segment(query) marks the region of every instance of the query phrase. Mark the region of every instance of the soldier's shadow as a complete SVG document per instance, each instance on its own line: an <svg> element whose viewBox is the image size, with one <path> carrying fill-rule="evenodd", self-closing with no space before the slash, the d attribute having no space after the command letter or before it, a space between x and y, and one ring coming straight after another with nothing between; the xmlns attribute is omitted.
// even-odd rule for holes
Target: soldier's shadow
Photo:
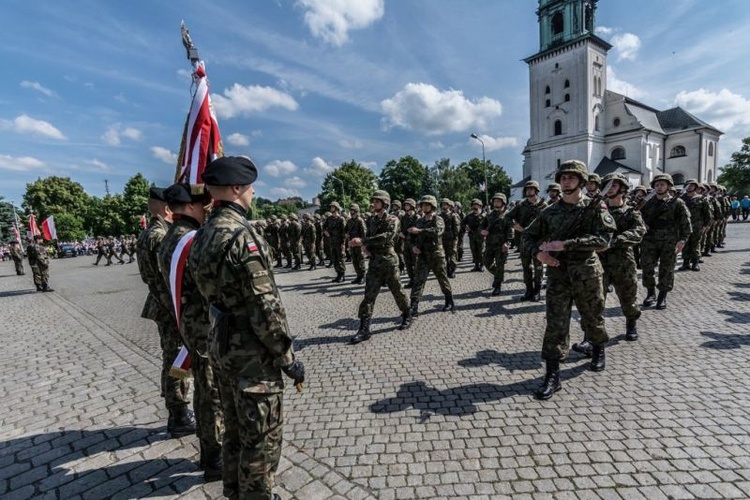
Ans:
<svg viewBox="0 0 750 500"><path fill-rule="evenodd" d="M726 322L740 324L745 324L750 323L750 312L746 312L726 310L720 310L717 312L729 316L725 320Z"/></svg>
<svg viewBox="0 0 750 500"><path fill-rule="evenodd" d="M475 357L458 361L458 366L469 367L482 367L492 365L498 365L503 367L511 372L532 370L541 368L542 362L539 351L529 351L513 353L505 353L494 350L484 350L476 353Z"/></svg>
<svg viewBox="0 0 750 500"><path fill-rule="evenodd" d="M37 289L27 289L23 290L16 290L6 291L0 292L0 298L18 296L38 293Z"/></svg>
<svg viewBox="0 0 750 500"><path fill-rule="evenodd" d="M173 495L180 495L194 486L205 483L195 460L179 458L140 458L148 453L149 447L168 438L165 428L120 427L107 429L85 430L65 430L33 435L0 442L0 459L5 459L20 471L43 467L47 468L46 474L34 482L36 496L49 496L57 498L71 498L82 494L91 498L144 498L164 495L164 486L169 486ZM14 484L12 477L9 483L10 489L4 492L6 498L14 497ZM101 463L110 463L115 452L121 462L102 467ZM26 482L17 487L19 496ZM92 466L86 466L90 458Z"/></svg>
<svg viewBox="0 0 750 500"><path fill-rule="evenodd" d="M701 335L708 337L712 339L701 344L701 347L720 350L738 349L744 346L750 346L750 334L724 334L712 332L701 332Z"/></svg>

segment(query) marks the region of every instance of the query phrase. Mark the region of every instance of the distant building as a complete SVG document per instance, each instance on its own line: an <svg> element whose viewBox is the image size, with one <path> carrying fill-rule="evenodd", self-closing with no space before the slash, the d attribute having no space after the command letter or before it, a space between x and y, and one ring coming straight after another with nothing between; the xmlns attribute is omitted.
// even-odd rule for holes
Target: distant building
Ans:
<svg viewBox="0 0 750 500"><path fill-rule="evenodd" d="M520 199L523 185L529 179L538 180L543 190L554 181L554 171L561 162L570 159L584 160L590 170L601 175L616 171L624 174L632 185L649 184L654 175L663 172L671 174L678 185L688 178L695 178L703 182L715 182L720 131L679 107L661 111L623 95L607 90L607 52L613 46L595 34L595 17L597 0L539 0L538 14L540 39L540 51L524 60L529 65L530 83L530 137L524 150L523 180L512 187L511 199Z"/></svg>

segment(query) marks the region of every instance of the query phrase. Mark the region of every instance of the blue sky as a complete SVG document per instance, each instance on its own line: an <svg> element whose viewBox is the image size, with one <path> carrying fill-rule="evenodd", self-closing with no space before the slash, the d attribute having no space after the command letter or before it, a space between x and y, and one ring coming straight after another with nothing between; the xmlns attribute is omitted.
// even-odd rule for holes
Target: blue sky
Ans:
<svg viewBox="0 0 750 500"><path fill-rule="evenodd" d="M429 166L445 156L455 164L482 155L480 144L468 136L477 132L485 141L487 158L503 166L516 181L521 177L522 150L529 133L527 65L521 60L539 50L535 0L291 0L146 2L6 0L1 18L3 75L0 90L0 195L19 204L27 183L46 175L71 176L92 195L103 196L107 178L111 192L121 192L125 181L139 171L159 186L172 182L176 155L190 98L190 67L180 40L180 21L184 19L206 65L226 154L249 154L261 169L256 194L273 199L295 195L310 199L318 192L324 174L344 161L355 160L378 172L387 161L410 154ZM679 105L724 131L718 158L723 165L750 132L750 70L745 49L750 45L750 14L745 1L600 0L597 15L599 34L616 46L609 52L609 88L661 109Z"/></svg>

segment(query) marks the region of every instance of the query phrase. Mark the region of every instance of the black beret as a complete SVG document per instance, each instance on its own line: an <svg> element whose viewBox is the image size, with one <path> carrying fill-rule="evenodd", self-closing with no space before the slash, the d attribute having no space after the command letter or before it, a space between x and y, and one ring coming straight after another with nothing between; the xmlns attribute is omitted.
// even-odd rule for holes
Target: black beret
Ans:
<svg viewBox="0 0 750 500"><path fill-rule="evenodd" d="M164 189L153 186L152 186L149 191L149 199L154 199L160 201L166 201L164 197Z"/></svg>
<svg viewBox="0 0 750 500"><path fill-rule="evenodd" d="M203 189L203 185L192 185L184 183L177 183L170 186L164 190L163 194L166 202L170 204L178 204L199 202L202 203L206 201L206 197Z"/></svg>
<svg viewBox="0 0 750 500"><path fill-rule="evenodd" d="M202 179L206 184L216 186L222 186L245 185L252 184L257 178L257 169L253 162L248 158L243 156L224 156L212 161L205 169L202 175Z"/></svg>

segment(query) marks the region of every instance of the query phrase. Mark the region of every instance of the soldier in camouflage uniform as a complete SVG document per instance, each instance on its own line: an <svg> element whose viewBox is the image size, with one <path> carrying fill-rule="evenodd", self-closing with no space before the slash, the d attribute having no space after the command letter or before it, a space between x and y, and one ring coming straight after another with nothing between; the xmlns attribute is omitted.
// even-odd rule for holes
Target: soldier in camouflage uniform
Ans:
<svg viewBox="0 0 750 500"><path fill-rule="evenodd" d="M10 254L15 266L15 270L18 276L25 275L25 272L23 262L24 254L20 244L17 240L11 241Z"/></svg>
<svg viewBox="0 0 750 500"><path fill-rule="evenodd" d="M723 216L720 222L720 225L718 233L718 240L716 248L725 248L726 229L729 218L732 212L731 200L729 196L727 196L727 191L725 187L721 185L717 185L717 190L720 196L720 201L723 206Z"/></svg>
<svg viewBox="0 0 750 500"><path fill-rule="evenodd" d="M97 255L96 261L93 265L99 266L98 265L102 258L106 258L106 248L102 237L97 237L96 241Z"/></svg>
<svg viewBox="0 0 750 500"><path fill-rule="evenodd" d="M500 295L502 285L504 281L505 265L507 261L509 246L509 242L513 236L512 223L505 210L507 199L503 193L496 193L492 199L493 210L482 221L479 235L486 239L486 245L484 253L484 260L487 270L493 274L492 296Z"/></svg>
<svg viewBox="0 0 750 500"><path fill-rule="evenodd" d="M437 201L435 197L430 195L425 195L419 200L422 211L422 216L418 218L415 225L408 230L409 234L413 236L412 252L417 256L414 285L411 290L411 312L413 317L418 316L418 306L421 299L424 287L430 272L434 273L445 299L444 311L454 311L455 306L451 286L446 271L446 266L442 235L444 231L444 225L443 218L436 214L437 208Z"/></svg>
<svg viewBox="0 0 750 500"><path fill-rule="evenodd" d="M648 190L645 185L639 185L634 188L631 198L630 203L631 206L636 207L640 204L642 200L646 197ZM641 269L641 245L640 243L633 246L633 250L634 256L636 263L636 269Z"/></svg>
<svg viewBox="0 0 750 500"><path fill-rule="evenodd" d="M281 215L279 222L279 243L280 253L283 258L286 259L287 263L283 268L290 268L293 266L289 239L289 232L288 215Z"/></svg>
<svg viewBox="0 0 750 500"><path fill-rule="evenodd" d="M600 192L602 181L599 175L595 173L591 173L588 177L588 182L587 182L584 194L588 197L592 199L596 198Z"/></svg>
<svg viewBox="0 0 750 500"><path fill-rule="evenodd" d="M363 284L366 270L365 263L365 257L363 254L361 245L351 245L352 240L361 240L366 237L366 230L365 221L360 215L360 208L358 204L352 203L349 208L350 212L350 217L345 224L346 239L350 250L352 263L357 277L352 282L352 284Z"/></svg>
<svg viewBox="0 0 750 500"><path fill-rule="evenodd" d="M699 183L698 186L699 193L703 196L708 210L709 216L707 219L706 226L703 231L700 239L699 248L701 256L705 256L706 243L714 220L714 209L710 194L710 189L707 184ZM702 258L698 259L699 264L704 262Z"/></svg>
<svg viewBox="0 0 750 500"><path fill-rule="evenodd" d="M712 253L716 253L716 247L718 243L718 233L723 217L723 206L718 197L718 186L714 183L708 183L709 189L707 198L711 204L713 219L711 226L708 231L705 248L704 247L703 257L710 257Z"/></svg>
<svg viewBox="0 0 750 500"><path fill-rule="evenodd" d="M409 280L407 284L404 288L408 289L413 287L415 274L416 260L416 255L411 251L414 237L408 233L408 230L416 225L416 222L419 217L416 212L416 203L412 198L407 198L403 203L404 212L400 219L400 227L399 238L402 240L404 248L403 254L404 266Z"/></svg>
<svg viewBox="0 0 750 500"><path fill-rule="evenodd" d="M272 253L272 260L276 261L275 267L279 268L283 267L281 251L280 251L279 228L277 218L275 215L271 215L268 220L268 223L265 228L264 233L264 237L268 243Z"/></svg>
<svg viewBox="0 0 750 500"><path fill-rule="evenodd" d="M691 228L692 230L682 251L682 255L683 263L679 270L687 270L700 271L701 241L704 235L710 227L712 219L712 213L708 201L700 194L701 190L698 181L694 179L688 179L684 186L684 193L682 197L690 213Z"/></svg>
<svg viewBox="0 0 750 500"><path fill-rule="evenodd" d="M404 240L398 236L394 244L394 249L399 260L399 273L402 274L404 273L406 264L404 253ZM400 220L403 216L405 212L402 209L402 203L398 200L393 200L390 211L391 214L394 215Z"/></svg>
<svg viewBox="0 0 750 500"><path fill-rule="evenodd" d="M164 303L163 298L169 296L169 291L160 271L158 261L158 254L160 246L165 237L171 223L172 214L163 196L163 189L152 187L149 193L149 210L151 217L146 229L141 232L137 242L138 264L141 277L148 287L149 292L140 317L155 321L159 332L162 354L161 386L162 392L169 415L167 429L171 437L180 437L195 433L195 422L193 414L187 407L189 386L186 380L170 376L169 372L173 362L178 354L182 343L182 339L177 328L174 312L169 303Z"/></svg>
<svg viewBox="0 0 750 500"><path fill-rule="evenodd" d="M670 174L657 174L651 182L651 187L656 190L657 195L646 203L641 211L645 224L648 229L641 246L641 262L643 270L642 278L643 284L647 291L647 296L643 303L644 307L652 306L656 302L656 309L665 309L667 305L666 299L668 292L672 290L674 283L674 271L677 253L681 252L691 232L690 214L685 204L681 199L671 196L668 191L674 184ZM657 263L659 267L658 286L655 276ZM660 292L657 299L655 291L657 287Z"/></svg>
<svg viewBox="0 0 750 500"><path fill-rule="evenodd" d="M43 243L43 237L38 234L34 236L34 242L27 246L26 252L32 272L33 280L37 291L46 292L51 292L54 290L48 287L49 275L49 255L46 247Z"/></svg>
<svg viewBox="0 0 750 500"><path fill-rule="evenodd" d="M561 193L561 189L560 185L556 183L553 183L548 186L546 191L548 196L547 204L550 205L556 202L560 199Z"/></svg>
<svg viewBox="0 0 750 500"><path fill-rule="evenodd" d="M316 232L312 217L308 212L303 215L303 220L301 230L301 235L302 245L305 256L308 260L309 268L310 271L315 270L317 266L315 250Z"/></svg>
<svg viewBox="0 0 750 500"><path fill-rule="evenodd" d="M189 247L186 243L180 246L181 240L189 241L207 217L203 204L207 201L202 185L175 184L164 190L164 196L172 213L173 223L169 228L159 248L158 259L160 269L170 295L162 298L162 302L170 304L177 315L177 326L191 358L191 369L194 381L193 406L196 419L196 432L200 447L200 465L204 472L205 482L217 481L222 478L221 444L223 431L223 416L219 391L214 371L208 360L208 336L210 327L208 319L208 308L196 285L190 266L178 266L179 254L175 255L176 249L186 247L181 258L186 258ZM176 289L172 289L172 283L176 284ZM175 299L180 306L175 307Z"/></svg>
<svg viewBox="0 0 750 500"><path fill-rule="evenodd" d="M276 473L281 455L283 428L283 373L292 378L300 391L304 377L304 366L295 357L288 328L285 309L275 282L268 244L251 226L245 217L254 193L251 183L257 178L257 169L247 157L222 157L207 165L202 178L215 201L213 210L203 226L197 231L189 254L189 265L199 291L209 305L210 324L209 345L209 359L217 374L224 414L223 459L223 494L230 499L272 499Z"/></svg>
<svg viewBox="0 0 750 500"><path fill-rule="evenodd" d="M467 232L474 266L470 272L483 272L483 255L485 239L481 232L483 224L485 219L485 215L482 211L482 202L478 199L473 199L471 203L471 211L463 219L461 223L459 242L459 247L462 246L463 233Z"/></svg>
<svg viewBox="0 0 750 500"><path fill-rule="evenodd" d="M346 269L344 257L345 234L346 235L344 218L340 215L341 207L339 203L334 201L330 204L329 209L331 214L326 220L324 226L324 234L328 237L330 244L330 254L331 262L336 272L336 276L331 282L339 283L344 281Z"/></svg>
<svg viewBox="0 0 750 500"><path fill-rule="evenodd" d="M399 218L394 214L387 213L391 198L386 191L376 190L371 197L373 213L367 220L366 237L356 237L349 240L351 249L365 247L370 256L370 261L365 283L365 294L359 308L358 316L360 320L360 325L358 331L350 340L350 344L356 344L371 338L370 323L376 299L382 287L387 286L393 295L402 314L402 321L398 329L403 330L409 328L412 320L409 302L400 281L400 272L398 268L398 258L394 249L394 245L399 233Z"/></svg>
<svg viewBox="0 0 750 500"><path fill-rule="evenodd" d="M289 215L289 219L287 231L289 242L289 251L293 260L293 265L292 270L300 270L301 268L302 257L301 252L301 226L298 220L298 216L293 213Z"/></svg>
<svg viewBox="0 0 750 500"><path fill-rule="evenodd" d="M464 233L461 229L461 223L464 219L464 215L461 202L455 201L454 203L453 212L457 219L458 223L459 231L457 235L456 256L457 262L461 262L463 258L463 239Z"/></svg>
<svg viewBox="0 0 750 500"><path fill-rule="evenodd" d="M528 181L524 187L524 199L513 207L508 213L508 217L515 222L513 228L517 233L522 233L548 204L539 197L539 184L535 181ZM523 245L523 238L521 234L520 248L521 262L523 270L523 275L526 291L520 300L540 300L541 285L543 274L543 268L542 263L535 259L531 255Z"/></svg>
<svg viewBox="0 0 750 500"><path fill-rule="evenodd" d="M585 163L575 160L570 160L562 163L555 173L555 181L561 185L563 197L560 201L545 208L525 230L522 236L523 245L532 255L550 268L546 301L546 327L541 357L547 362L544 381L534 395L539 399L548 399L561 388L559 373L560 361L566 359L569 352L571 309L574 302L581 315L583 328L590 337L593 347L590 371L602 371L605 367L605 345L608 339L603 316L605 303L602 278L603 270L595 250L607 247L616 228L614 220L603 203L592 202L581 193L581 189L588 179L588 171Z"/></svg>
<svg viewBox="0 0 750 500"><path fill-rule="evenodd" d="M315 235L315 251L317 258L317 263L324 264L324 239L322 222L322 218L318 213L313 216L314 221Z"/></svg>
<svg viewBox="0 0 750 500"><path fill-rule="evenodd" d="M442 234L442 244L445 254L447 275L450 279L455 278L455 274L457 266L456 254L458 239L458 235L460 228L460 221L457 216L453 211L455 205L453 201L444 197L441 201L441 213L438 215L443 219L444 225L444 230Z"/></svg>
<svg viewBox="0 0 750 500"><path fill-rule="evenodd" d="M120 254L117 250L117 245L114 237L110 237L107 243L107 262L106 266L112 265L112 258L113 256L118 260L121 265L125 263Z"/></svg>

